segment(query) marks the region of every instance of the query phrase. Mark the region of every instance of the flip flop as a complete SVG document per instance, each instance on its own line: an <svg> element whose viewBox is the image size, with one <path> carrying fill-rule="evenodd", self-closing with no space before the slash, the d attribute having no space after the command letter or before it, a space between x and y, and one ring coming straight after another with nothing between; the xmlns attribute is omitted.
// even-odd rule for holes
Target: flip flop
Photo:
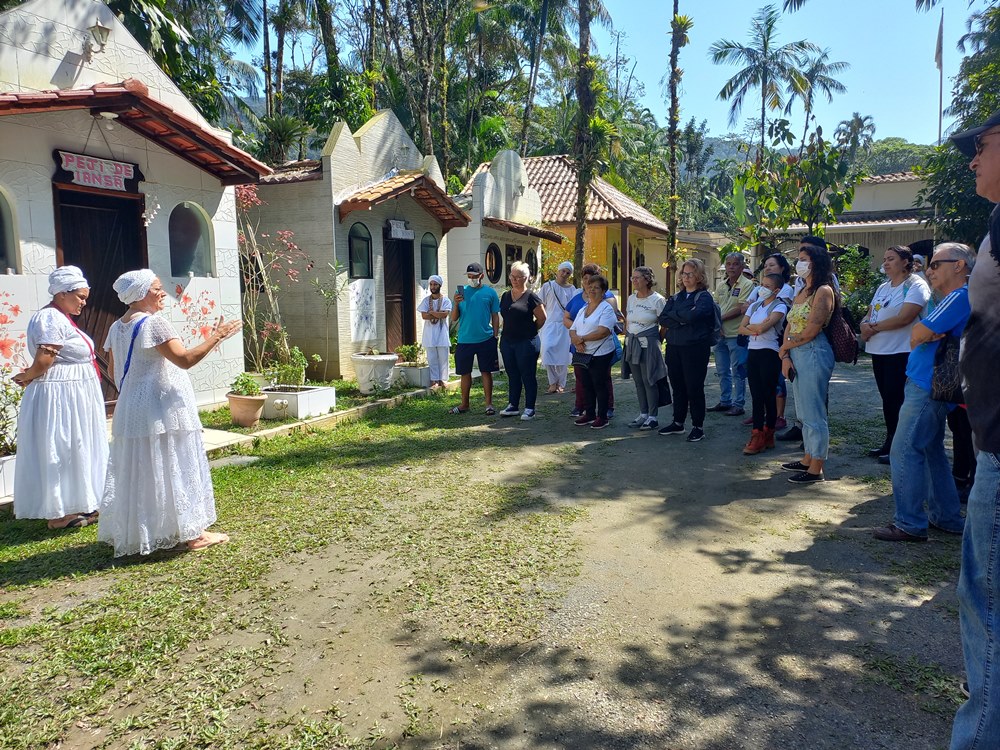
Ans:
<svg viewBox="0 0 1000 750"><path fill-rule="evenodd" d="M461 414L465 413L469 411L469 409L463 409L457 406L450 408L448 414Z"/></svg>
<svg viewBox="0 0 1000 750"><path fill-rule="evenodd" d="M88 517L84 515L78 515L64 525L60 526L49 526L50 529L57 530L86 527L89 521Z"/></svg>
<svg viewBox="0 0 1000 750"><path fill-rule="evenodd" d="M493 416L496 415L496 411L494 407L491 405L485 409L485 415L489 416Z"/></svg>

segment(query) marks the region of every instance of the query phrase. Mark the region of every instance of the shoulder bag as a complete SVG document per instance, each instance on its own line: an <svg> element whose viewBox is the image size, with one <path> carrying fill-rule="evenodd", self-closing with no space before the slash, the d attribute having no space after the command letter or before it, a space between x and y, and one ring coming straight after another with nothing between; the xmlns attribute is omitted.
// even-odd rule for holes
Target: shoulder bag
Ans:
<svg viewBox="0 0 1000 750"><path fill-rule="evenodd" d="M859 350L856 334L848 323L841 305L840 295L835 294L835 306L830 319L824 330L833 351L836 362L856 364Z"/></svg>
<svg viewBox="0 0 1000 750"><path fill-rule="evenodd" d="M962 379L959 366L959 359L961 342L958 336L948 335L939 341L934 357L931 387L931 396L933 400L956 404L965 404L964 394L962 390Z"/></svg>

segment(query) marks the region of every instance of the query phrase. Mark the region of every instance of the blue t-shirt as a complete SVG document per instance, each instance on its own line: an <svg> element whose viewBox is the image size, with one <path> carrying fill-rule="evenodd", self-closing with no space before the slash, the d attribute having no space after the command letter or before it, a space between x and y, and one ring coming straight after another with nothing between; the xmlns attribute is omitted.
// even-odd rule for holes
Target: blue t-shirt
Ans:
<svg viewBox="0 0 1000 750"><path fill-rule="evenodd" d="M494 289L488 286L473 287L467 284L463 289L464 300L458 304L459 315L458 326L458 344L473 344L485 341L494 336L492 325L492 315L500 312L500 300Z"/></svg>
<svg viewBox="0 0 1000 750"><path fill-rule="evenodd" d="M971 312L967 285L952 292L937 304L932 312L919 322L937 334L961 336ZM907 377L925 391L931 392L934 357L940 341L932 341L924 343L912 350L909 356L906 372Z"/></svg>

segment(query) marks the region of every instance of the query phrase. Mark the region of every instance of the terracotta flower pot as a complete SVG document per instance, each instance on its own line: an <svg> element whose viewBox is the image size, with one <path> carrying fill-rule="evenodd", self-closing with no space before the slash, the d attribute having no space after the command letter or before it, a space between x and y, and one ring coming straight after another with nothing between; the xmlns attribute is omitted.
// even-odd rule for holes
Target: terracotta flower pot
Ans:
<svg viewBox="0 0 1000 750"><path fill-rule="evenodd" d="M229 402L232 420L234 424L244 427L252 427L257 425L261 417L267 397L263 395L255 396L245 396L228 393L227 397Z"/></svg>

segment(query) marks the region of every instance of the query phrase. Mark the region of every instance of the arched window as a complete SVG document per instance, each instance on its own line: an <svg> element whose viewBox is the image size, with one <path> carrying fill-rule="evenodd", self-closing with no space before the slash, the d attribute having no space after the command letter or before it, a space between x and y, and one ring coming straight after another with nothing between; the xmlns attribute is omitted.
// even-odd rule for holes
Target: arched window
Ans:
<svg viewBox="0 0 1000 750"><path fill-rule="evenodd" d="M422 238L420 247L421 269L421 279L425 280L438 273L438 244L436 238L430 233L425 233Z"/></svg>
<svg viewBox="0 0 1000 750"><path fill-rule="evenodd" d="M350 227L348 240L349 250L349 275L351 279L362 279L373 278L372 259L372 238L370 232L363 223L357 222Z"/></svg>
<svg viewBox="0 0 1000 750"><path fill-rule="evenodd" d="M640 252L637 256L635 267L643 266L647 266L646 265L645 257L643 252Z"/></svg>
<svg viewBox="0 0 1000 750"><path fill-rule="evenodd" d="M198 276L206 276L212 271L211 254L211 234L209 221L206 213L199 205L186 201L177 205L170 214L168 225L169 247L171 263L171 276L178 277L191 275Z"/></svg>
<svg viewBox="0 0 1000 750"><path fill-rule="evenodd" d="M18 255L16 251L13 212L7 196L4 191L0 188L0 264L0 273L6 272L7 268L17 269L17 259Z"/></svg>
<svg viewBox="0 0 1000 750"><path fill-rule="evenodd" d="M525 260L529 268L530 277L533 281L536 277L538 272L538 254L536 248L531 248L527 253Z"/></svg>
<svg viewBox="0 0 1000 750"><path fill-rule="evenodd" d="M503 257L498 244L492 243L486 250L484 267L486 275L490 283L496 284L500 280L503 270Z"/></svg>
<svg viewBox="0 0 1000 750"><path fill-rule="evenodd" d="M616 289L618 288L619 263L619 251L616 243L613 243L611 256L610 283L611 288Z"/></svg>

